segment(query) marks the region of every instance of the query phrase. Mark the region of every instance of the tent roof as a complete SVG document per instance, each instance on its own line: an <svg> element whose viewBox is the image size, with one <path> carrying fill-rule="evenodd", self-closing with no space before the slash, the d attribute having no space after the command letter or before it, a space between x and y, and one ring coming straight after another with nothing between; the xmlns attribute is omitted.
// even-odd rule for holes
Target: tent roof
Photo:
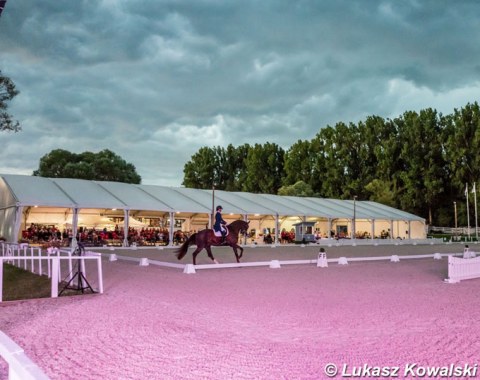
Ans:
<svg viewBox="0 0 480 380"><path fill-rule="evenodd" d="M211 190L191 189L191 188L128 184L124 183L52 178L18 175L0 175L0 207L27 206L41 206L46 207L118 209L211 214L212 202L223 205L225 214L291 216L352 219L354 210L354 201L306 197L284 196L215 190L214 197ZM355 214L358 219L424 221L424 219L412 214L374 202L356 200L355 205Z"/></svg>

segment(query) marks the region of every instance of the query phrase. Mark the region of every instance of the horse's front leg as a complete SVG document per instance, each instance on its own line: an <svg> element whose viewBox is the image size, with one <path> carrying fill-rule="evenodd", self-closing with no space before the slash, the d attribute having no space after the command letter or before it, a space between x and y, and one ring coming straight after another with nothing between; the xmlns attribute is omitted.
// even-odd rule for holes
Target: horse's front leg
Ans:
<svg viewBox="0 0 480 380"><path fill-rule="evenodd" d="M235 253L237 256L237 249L241 250L240 251L240 253L237 257L237 260L239 263L238 259L239 259L243 256L243 252L244 250L241 246L237 245L234 246Z"/></svg>
<svg viewBox="0 0 480 380"><path fill-rule="evenodd" d="M240 260L238 260L242 257L243 253L243 248L238 245L234 244L236 245L232 245L232 248L234 251L237 263L240 263ZM241 250L240 255L238 253L238 249L240 249Z"/></svg>
<svg viewBox="0 0 480 380"><path fill-rule="evenodd" d="M207 253L210 258L215 264L219 264L219 263L214 257L211 250L211 247L207 247L205 248L207 252Z"/></svg>

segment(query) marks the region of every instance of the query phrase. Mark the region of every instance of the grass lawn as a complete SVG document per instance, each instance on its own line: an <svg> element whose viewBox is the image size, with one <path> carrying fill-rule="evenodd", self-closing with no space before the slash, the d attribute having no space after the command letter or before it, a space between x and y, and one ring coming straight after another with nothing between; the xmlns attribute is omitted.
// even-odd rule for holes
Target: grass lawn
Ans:
<svg viewBox="0 0 480 380"><path fill-rule="evenodd" d="M38 275L17 267L10 264L4 263L3 282L3 301L8 301L41 298L47 298L51 296L51 280L45 275ZM71 287L64 289L62 288L68 284L62 281L59 285L59 291L63 291L61 296L68 296L81 294L81 290L71 288L74 284L70 285Z"/></svg>
<svg viewBox="0 0 480 380"><path fill-rule="evenodd" d="M3 300L6 301L50 297L51 291L51 280L45 275L40 276L20 268L4 263L3 282Z"/></svg>

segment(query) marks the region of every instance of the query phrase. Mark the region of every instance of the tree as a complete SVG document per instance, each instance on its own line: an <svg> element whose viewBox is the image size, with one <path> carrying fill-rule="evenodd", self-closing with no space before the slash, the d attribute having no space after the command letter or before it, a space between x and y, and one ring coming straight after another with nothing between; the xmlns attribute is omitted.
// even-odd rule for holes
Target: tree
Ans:
<svg viewBox="0 0 480 380"><path fill-rule="evenodd" d="M101 151L97 153L85 152L77 154L61 149L56 149L47 154L40 159L39 168L33 172L34 176L48 177L53 178L71 178L106 181L120 182L138 184L141 182L141 177L137 173L134 165L125 161L119 156L107 149Z"/></svg>
<svg viewBox="0 0 480 380"><path fill-rule="evenodd" d="M365 186L366 190L371 193L370 200L390 206L395 208L395 194L391 189L392 187L390 181L384 181L379 179L375 179Z"/></svg>
<svg viewBox="0 0 480 380"><path fill-rule="evenodd" d="M447 118L447 126L448 136L446 140L446 154L449 164L448 170L451 178L450 179L454 187L453 194L463 194L466 183L472 183L480 179L480 157L478 153L480 149L480 108L477 102L472 104L468 104L463 108L459 110L455 109L454 114Z"/></svg>
<svg viewBox="0 0 480 380"><path fill-rule="evenodd" d="M264 145L257 144L249 150L246 162L247 176L242 186L242 190L247 192L273 194L277 194L279 188L281 187L283 175L284 155L284 150L276 144L268 142Z"/></svg>
<svg viewBox="0 0 480 380"><path fill-rule="evenodd" d="M199 149L184 166L184 176L183 185L190 188L205 189L211 189L213 185L217 189L231 191L240 191L246 176L246 160L250 147L247 143L236 148L230 143L226 149L219 146L213 148L207 147L203 147Z"/></svg>
<svg viewBox="0 0 480 380"><path fill-rule="evenodd" d="M347 126L343 123L339 123L334 127L328 126L320 130L317 136L319 145L320 144L324 150L320 153L324 156L320 166L322 166L324 170L322 174L321 187L319 192L316 188L313 189L318 192L324 197L330 197L335 198L342 197L346 179L346 169L342 155L341 141L347 130Z"/></svg>
<svg viewBox="0 0 480 380"><path fill-rule="evenodd" d="M219 186L215 182L216 179L214 174L217 163L215 151L214 149L207 147L202 147L199 151L192 156L191 160L184 165L184 179L182 184L186 187L201 189L211 189L213 185Z"/></svg>
<svg viewBox="0 0 480 380"><path fill-rule="evenodd" d="M240 191L243 183L246 177L246 159L250 148L249 144L245 144L236 148L229 144L225 153L225 161L222 166L222 170L227 173L227 178L225 184L224 190L231 191Z"/></svg>
<svg viewBox="0 0 480 380"><path fill-rule="evenodd" d="M15 96L19 94L19 91L17 91L15 85L11 79L7 77L3 76L0 69L0 130L5 131L11 131L18 132L21 128L18 121L13 121L12 116L7 113L7 102L11 101Z"/></svg>
<svg viewBox="0 0 480 380"><path fill-rule="evenodd" d="M292 185L286 186L282 186L278 191L278 195L287 196L310 197L314 196L315 195L313 190L312 190L311 186L303 181L299 181Z"/></svg>
<svg viewBox="0 0 480 380"><path fill-rule="evenodd" d="M402 147L399 157L404 167L399 176L405 189L398 194L401 207L406 210L422 215L428 216L429 223L433 222L433 205L439 203L439 198L444 190L444 176L446 164L444 160L442 139L444 135L437 112L431 109L425 109L418 113L411 111L405 112L402 118L395 119L399 126L399 138L402 143Z"/></svg>
<svg viewBox="0 0 480 380"><path fill-rule="evenodd" d="M285 172L284 183L286 186L297 183L299 181L309 184L311 183L312 169L315 156L311 150L311 142L299 140L295 144L294 143L285 154L285 161L284 166Z"/></svg>

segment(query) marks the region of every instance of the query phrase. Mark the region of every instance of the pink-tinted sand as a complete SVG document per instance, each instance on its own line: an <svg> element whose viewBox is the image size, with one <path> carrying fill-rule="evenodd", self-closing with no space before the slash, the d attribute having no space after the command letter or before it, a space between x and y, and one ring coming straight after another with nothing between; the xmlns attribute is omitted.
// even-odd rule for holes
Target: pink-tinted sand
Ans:
<svg viewBox="0 0 480 380"><path fill-rule="evenodd" d="M403 369L408 363L417 363L422 366L480 365L480 279L465 281L455 285L442 283L447 274L447 261L445 257L441 260L426 259L402 260L398 263L383 262L355 262L345 266L330 264L328 268L318 268L314 265L283 266L279 269L259 267L199 271L192 275L183 274L181 270L155 266L141 267L131 262L103 262L105 294L3 303L0 307L0 329L16 341L51 379L325 379L324 366L329 362L340 366L397 366ZM261 249L246 251L251 255L260 254ZM190 253L183 262L190 262Z"/></svg>

